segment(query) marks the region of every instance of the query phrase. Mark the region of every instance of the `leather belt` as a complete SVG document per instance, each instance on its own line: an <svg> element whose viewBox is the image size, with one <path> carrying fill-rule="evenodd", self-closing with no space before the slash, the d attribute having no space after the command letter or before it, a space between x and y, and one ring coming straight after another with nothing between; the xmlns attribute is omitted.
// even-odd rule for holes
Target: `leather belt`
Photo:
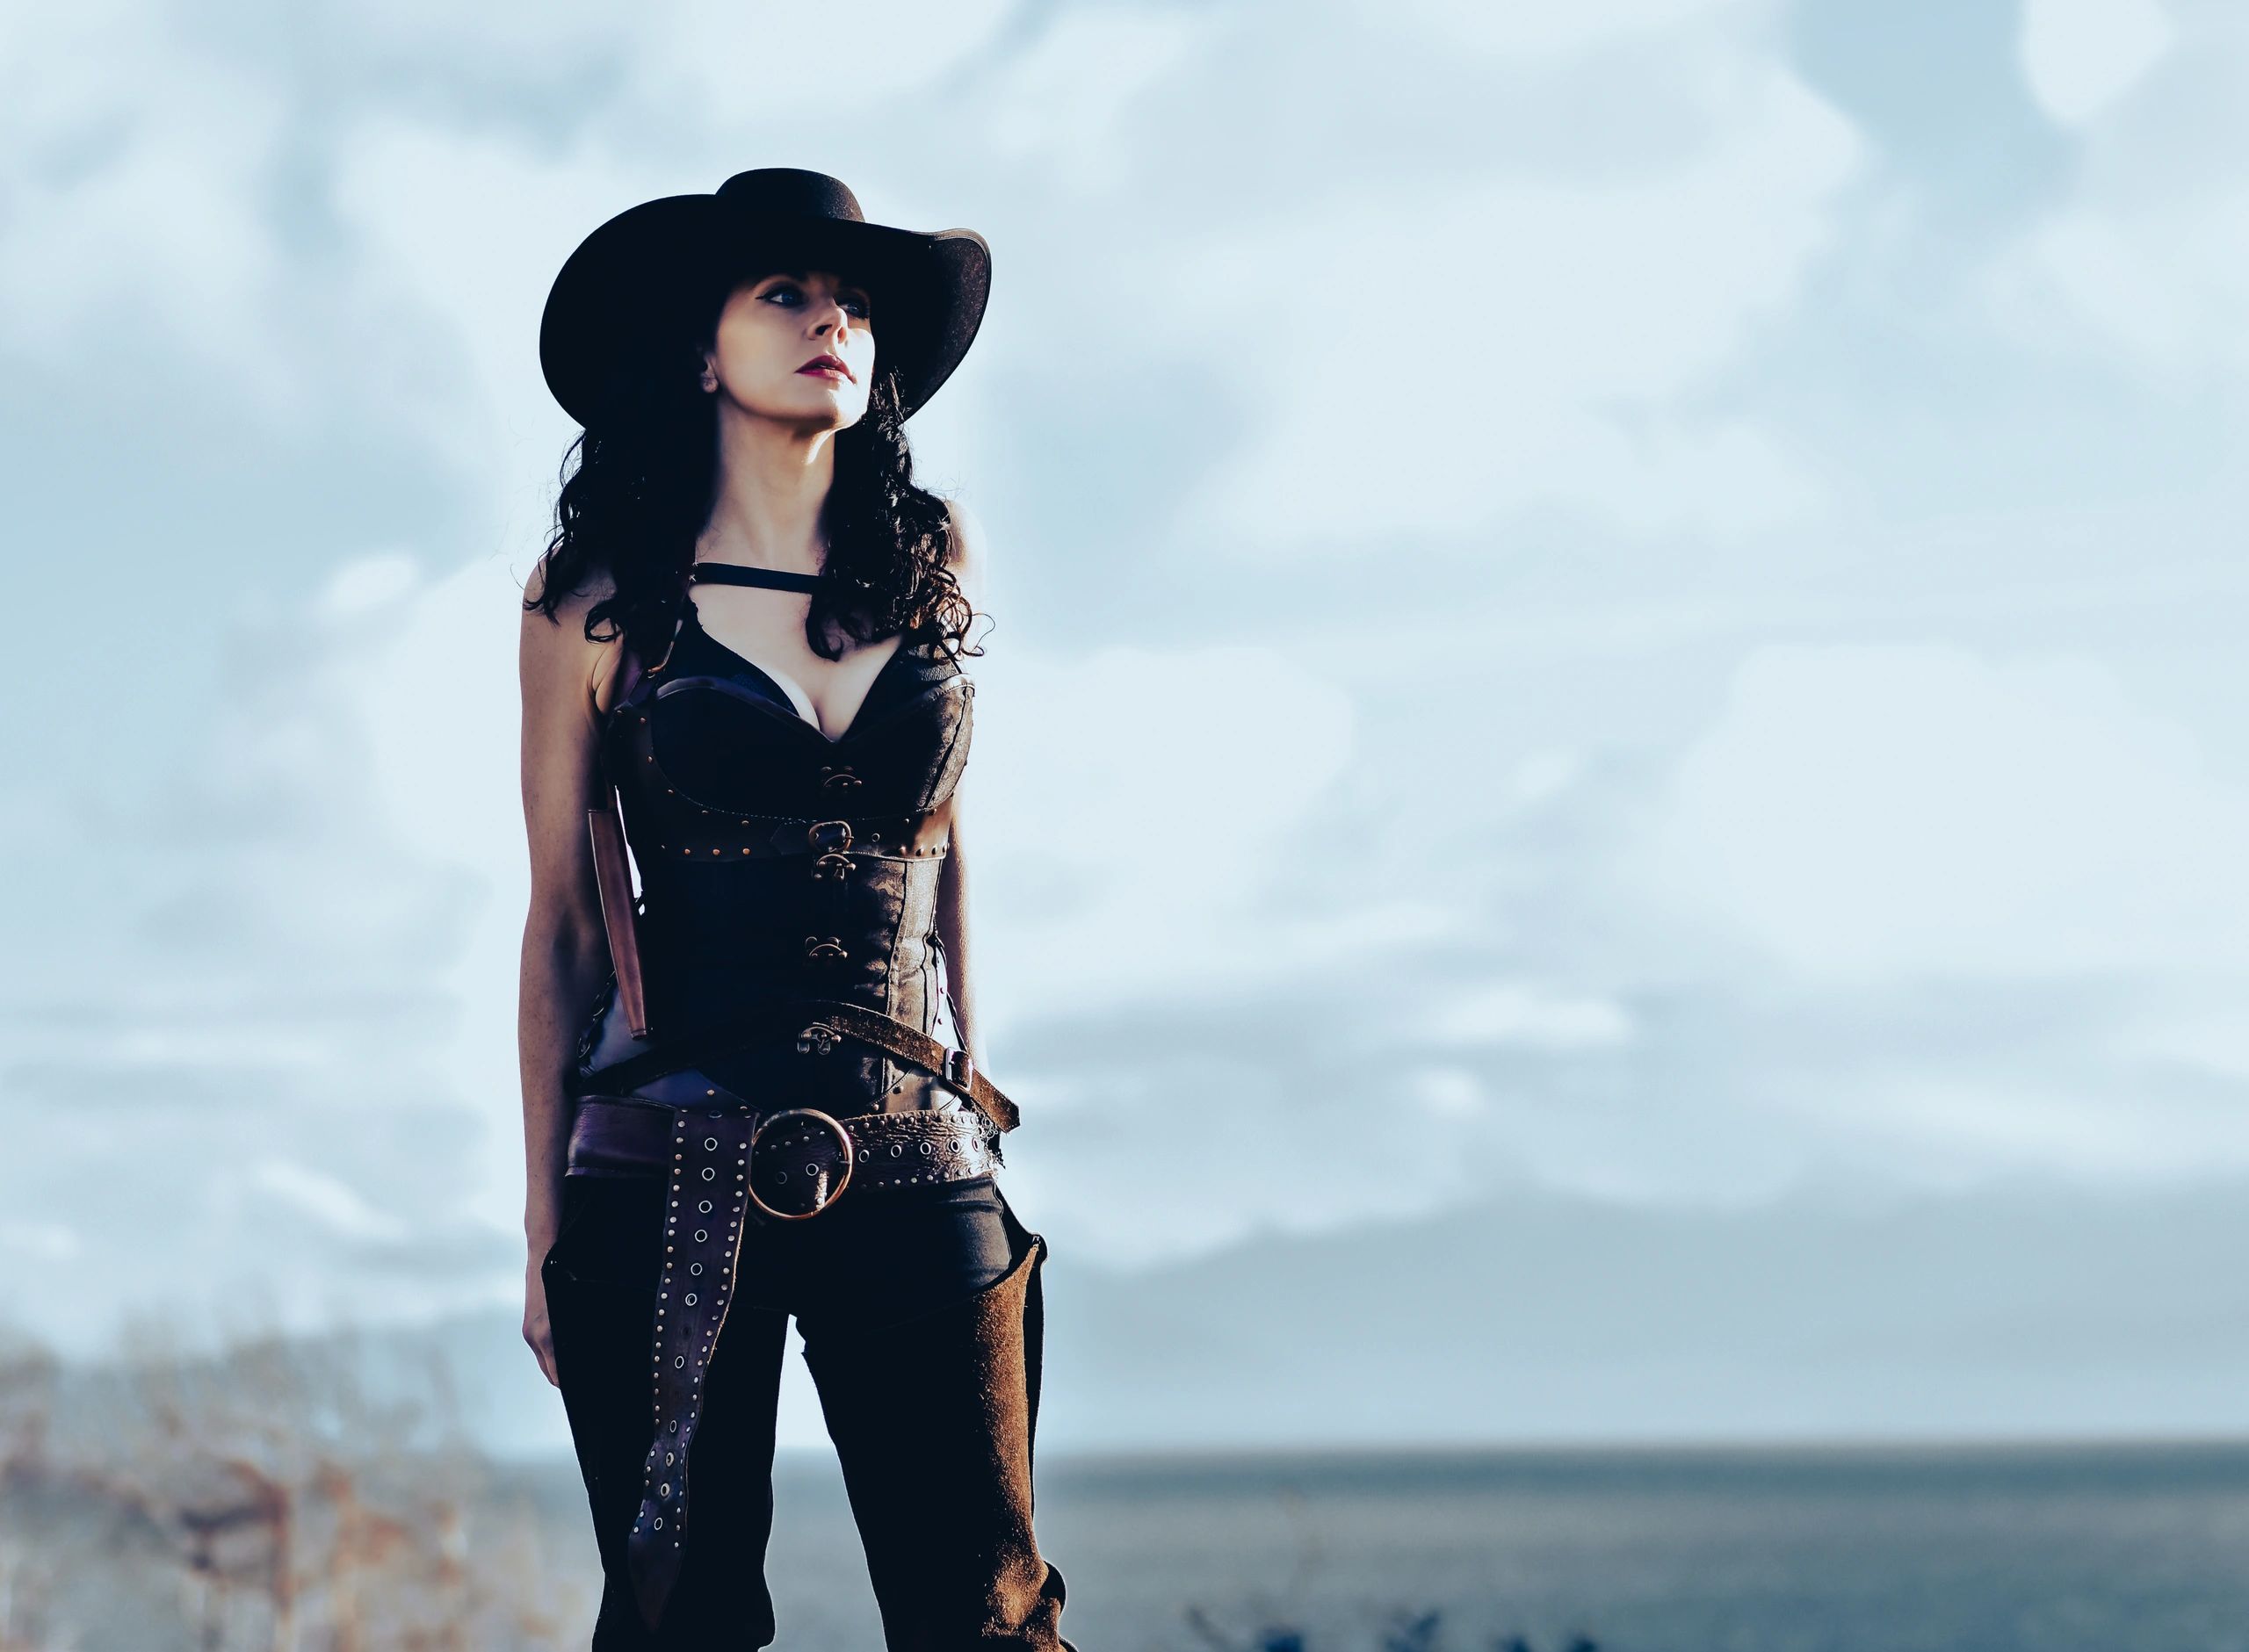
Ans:
<svg viewBox="0 0 2249 1652"><path fill-rule="evenodd" d="M752 1132L744 1141L742 1170L755 1206L777 1220L795 1220L821 1213L849 1187L882 1188L959 1179L993 1172L1004 1165L1001 1146L988 1122L975 1113L930 1109L870 1113L835 1118L814 1108L786 1108L763 1115L737 1107L668 1104L639 1098L587 1095L577 1103L569 1139L566 1175L661 1174L673 1167L680 1120L746 1118Z"/></svg>
<svg viewBox="0 0 2249 1652"><path fill-rule="evenodd" d="M684 1070L793 1025L798 1052L810 1056L827 1055L841 1035L857 1038L922 1071L962 1095L1000 1131L1014 1130L1021 1122L1017 1106L977 1069L967 1053L879 1011L844 1000L806 998L751 1004L715 1023L679 1032L652 1049L577 1077L578 1093L626 1094L657 1078Z"/></svg>
<svg viewBox="0 0 2249 1652"><path fill-rule="evenodd" d="M926 858L945 853L953 814L950 806L924 813L874 817L858 816L819 819L807 817L720 816L731 823L656 841L653 848L661 856L705 862L839 854L848 850L889 858Z"/></svg>
<svg viewBox="0 0 2249 1652"><path fill-rule="evenodd" d="M644 1620L653 1628L676 1578L687 1511L689 1454L701 1418L703 1383L736 1287L741 1237L749 1224L817 1216L849 1187L884 1188L958 1180L991 1172L1002 1163L997 1131L977 1112L927 1110L854 1115L839 1119L814 1108L792 1107L764 1113L741 1107L678 1106L636 1098L586 1095L575 1104L566 1174L666 1174L664 1255L653 1331L654 1437L644 1462L640 1505L627 1540L627 1569Z"/></svg>

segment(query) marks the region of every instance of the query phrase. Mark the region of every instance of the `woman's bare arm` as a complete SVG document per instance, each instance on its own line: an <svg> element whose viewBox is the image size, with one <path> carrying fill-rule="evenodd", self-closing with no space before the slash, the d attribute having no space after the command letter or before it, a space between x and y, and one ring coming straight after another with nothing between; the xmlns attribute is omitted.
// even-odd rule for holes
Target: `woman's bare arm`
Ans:
<svg viewBox="0 0 2249 1652"><path fill-rule="evenodd" d="M609 591L606 581L592 581L582 594L564 598L553 621L534 608L524 613L519 640L519 674L522 694L521 781L530 858L531 893L521 950L518 1038L526 1148L525 1232L529 1252L525 1335L553 1381L539 1266L556 1234L569 1119L566 1084L579 1032L609 966L585 816L594 799L600 697L619 660L621 644L589 642L584 636L584 611ZM535 597L546 571L541 564L525 594Z"/></svg>
<svg viewBox="0 0 2249 1652"><path fill-rule="evenodd" d="M965 785L957 785L953 794L949 848L939 876L936 916L960 1045L980 1070L987 1064L975 1006L974 978L971 964L967 861L963 827ZM958 503L949 503L952 529L952 569L970 602L980 610L983 603L984 567L981 528Z"/></svg>

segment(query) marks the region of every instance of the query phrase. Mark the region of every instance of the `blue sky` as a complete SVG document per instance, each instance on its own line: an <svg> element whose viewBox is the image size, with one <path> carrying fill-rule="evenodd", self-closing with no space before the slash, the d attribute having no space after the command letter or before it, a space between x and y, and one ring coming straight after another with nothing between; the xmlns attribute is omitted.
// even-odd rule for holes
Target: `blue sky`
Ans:
<svg viewBox="0 0 2249 1652"><path fill-rule="evenodd" d="M2207 2L1616 0L1578 4L869 4L842 17L755 6L165 6L120 1L0 14L0 413L21 698L0 787L0 839L16 868L0 1079L0 1309L77 1351L136 1321L401 1324L508 1309L521 1284L514 956L526 888L515 765L514 592L544 539L569 426L538 375L539 307L576 240L624 206L772 163L835 172L884 222L980 229L995 251L992 312L967 364L910 428L923 476L981 518L993 564L973 776L979 991L995 1076L1024 1107L1007 1185L1059 1258L1127 1280L1525 1200L1672 1220L1787 1212L2127 1201L2160 1255L2164 1212L2249 1179L2249 675L2242 670L2243 388L2249 375L2249 19Z"/></svg>

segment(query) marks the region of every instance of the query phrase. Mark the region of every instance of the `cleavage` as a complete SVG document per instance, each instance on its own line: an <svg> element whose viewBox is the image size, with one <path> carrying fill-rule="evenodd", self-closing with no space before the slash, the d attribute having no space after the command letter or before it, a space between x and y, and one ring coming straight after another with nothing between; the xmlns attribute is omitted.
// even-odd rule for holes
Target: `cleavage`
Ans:
<svg viewBox="0 0 2249 1652"><path fill-rule="evenodd" d="M702 621L698 602L691 594L685 602L685 617L707 642L769 682L779 693L795 716L832 744L840 743L854 728L896 654L903 649L905 638L902 633L893 639L892 649L868 683L842 735L828 736L808 692L790 677L761 663L711 632Z"/></svg>

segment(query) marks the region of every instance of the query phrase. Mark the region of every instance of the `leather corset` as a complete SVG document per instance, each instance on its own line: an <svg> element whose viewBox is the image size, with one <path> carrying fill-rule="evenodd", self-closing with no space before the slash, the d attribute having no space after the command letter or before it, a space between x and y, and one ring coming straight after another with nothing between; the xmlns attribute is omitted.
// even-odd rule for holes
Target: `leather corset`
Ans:
<svg viewBox="0 0 2249 1652"><path fill-rule="evenodd" d="M936 893L949 840L948 805L968 759L974 683L935 639L908 636L886 662L850 728L834 740L768 687L774 680L701 631L691 604L675 647L610 713L602 733L602 757L614 780L644 898L638 926L652 1040L660 1043L670 1029L709 1024L745 1004L804 996L851 1000L942 1038ZM814 1106L832 1114L958 1107L959 1098L922 1074L854 1041L806 1051L792 1030L642 1087L637 1093L676 1102L718 1093L764 1107ZM582 1042L581 1069L608 1064L645 1047L625 1029L611 999Z"/></svg>

